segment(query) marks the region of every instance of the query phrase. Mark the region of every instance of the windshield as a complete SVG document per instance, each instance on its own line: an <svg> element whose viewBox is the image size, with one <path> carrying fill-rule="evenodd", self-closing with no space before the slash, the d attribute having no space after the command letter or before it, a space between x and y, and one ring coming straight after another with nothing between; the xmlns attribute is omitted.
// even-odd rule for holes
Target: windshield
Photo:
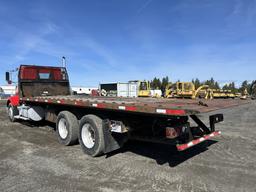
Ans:
<svg viewBox="0 0 256 192"><path fill-rule="evenodd" d="M147 90L147 83L145 82L141 82L140 86L140 90Z"/></svg>
<svg viewBox="0 0 256 192"><path fill-rule="evenodd" d="M184 86L184 90L187 91L191 91L192 89L192 84L188 83L185 83Z"/></svg>

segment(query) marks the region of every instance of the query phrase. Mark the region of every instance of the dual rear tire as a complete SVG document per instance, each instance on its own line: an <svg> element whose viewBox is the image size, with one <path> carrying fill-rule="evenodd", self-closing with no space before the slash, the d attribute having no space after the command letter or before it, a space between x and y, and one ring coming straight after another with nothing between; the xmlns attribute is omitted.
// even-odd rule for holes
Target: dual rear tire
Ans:
<svg viewBox="0 0 256 192"><path fill-rule="evenodd" d="M72 145L73 145L79 142L82 148L83 152L89 155L94 157L97 156L102 155L104 151L104 140L103 127L103 123L102 119L97 116L93 115L87 115L83 117L80 121L80 123L77 119L76 116L68 111L63 111L61 112L60 112L57 118L56 126L56 130L58 141L62 144L67 146Z"/></svg>
<svg viewBox="0 0 256 192"><path fill-rule="evenodd" d="M56 126L56 130L57 136L59 143L60 143L67 146L73 145L78 143L78 139L79 125L78 121L75 115L68 111L64 111L60 112L57 118Z"/></svg>
<svg viewBox="0 0 256 192"><path fill-rule="evenodd" d="M85 153L94 157L97 156L102 155L104 152L104 142L103 125L102 118L101 120L98 116L92 115L86 115L81 119L79 129L79 142L84 152Z"/></svg>

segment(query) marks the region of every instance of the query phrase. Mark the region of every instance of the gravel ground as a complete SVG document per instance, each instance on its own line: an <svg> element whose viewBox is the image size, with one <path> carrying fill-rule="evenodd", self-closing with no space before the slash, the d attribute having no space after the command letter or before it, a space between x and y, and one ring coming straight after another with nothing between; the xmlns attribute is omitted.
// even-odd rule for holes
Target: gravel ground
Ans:
<svg viewBox="0 0 256 192"><path fill-rule="evenodd" d="M96 158L89 157L82 152L79 145L68 147L63 146L58 143L51 125L35 125L27 123L10 123L6 115L4 106L0 106L0 191L44 191L103 191L107 192L136 191L186 191L203 192L207 191L226 192L234 192L239 191L247 192L256 192L256 101L249 104L229 109L218 111L218 113L224 113L225 121L217 125L217 129L222 131L222 136L180 153L170 146L131 141L126 144L124 148L108 155ZM202 118L206 119L209 114L205 114Z"/></svg>

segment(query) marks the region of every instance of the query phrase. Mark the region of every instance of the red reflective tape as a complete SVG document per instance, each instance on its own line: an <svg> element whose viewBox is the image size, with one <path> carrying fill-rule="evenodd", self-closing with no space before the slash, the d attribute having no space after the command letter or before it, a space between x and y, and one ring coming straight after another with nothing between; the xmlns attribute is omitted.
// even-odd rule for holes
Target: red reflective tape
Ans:
<svg viewBox="0 0 256 192"><path fill-rule="evenodd" d="M126 105L125 110L130 111L136 111L137 110L135 106L127 106Z"/></svg>
<svg viewBox="0 0 256 192"><path fill-rule="evenodd" d="M211 136L207 135L203 137L206 139L209 139L210 137Z"/></svg>
<svg viewBox="0 0 256 192"><path fill-rule="evenodd" d="M91 107L101 108L105 108L105 104L101 103L95 103L91 105L93 106Z"/></svg>
<svg viewBox="0 0 256 192"><path fill-rule="evenodd" d="M193 145L199 144L201 141L198 139L192 141L193 143Z"/></svg>
<svg viewBox="0 0 256 192"><path fill-rule="evenodd" d="M166 114L173 115L185 115L186 114L185 110L179 110L173 109L175 110L171 109L166 109Z"/></svg>
<svg viewBox="0 0 256 192"><path fill-rule="evenodd" d="M178 145L177 148L178 151L182 151L188 148L189 147L185 144L181 145Z"/></svg>
<svg viewBox="0 0 256 192"><path fill-rule="evenodd" d="M83 105L83 102L79 100L77 101L75 101L75 105L81 105L79 106Z"/></svg>
<svg viewBox="0 0 256 192"><path fill-rule="evenodd" d="M48 102L53 103L53 100L51 99L49 99Z"/></svg>
<svg viewBox="0 0 256 192"><path fill-rule="evenodd" d="M101 103L98 103L97 106L97 108L105 108L106 107L105 104Z"/></svg>
<svg viewBox="0 0 256 192"><path fill-rule="evenodd" d="M118 109L121 110L131 111L135 111L138 109L134 106L118 106Z"/></svg>
<svg viewBox="0 0 256 192"><path fill-rule="evenodd" d="M63 99L59 100L57 100L57 103L62 104L64 104L65 103Z"/></svg>
<svg viewBox="0 0 256 192"><path fill-rule="evenodd" d="M183 151L189 148L202 142L214 136L220 135L221 133L220 131L216 131L212 133L204 136L198 139L196 139L185 144L177 145L176 146L177 150L179 151Z"/></svg>

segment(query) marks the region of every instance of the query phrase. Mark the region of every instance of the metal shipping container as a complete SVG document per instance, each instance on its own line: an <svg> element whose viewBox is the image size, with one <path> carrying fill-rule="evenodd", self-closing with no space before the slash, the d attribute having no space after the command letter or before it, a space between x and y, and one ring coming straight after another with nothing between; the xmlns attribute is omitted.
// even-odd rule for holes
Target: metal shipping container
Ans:
<svg viewBox="0 0 256 192"><path fill-rule="evenodd" d="M129 83L127 84L129 84L128 88L130 89L128 90L129 92L128 96L131 97L138 97L138 84L136 83L131 83L133 82Z"/></svg>
<svg viewBox="0 0 256 192"><path fill-rule="evenodd" d="M138 95L138 88L137 83L123 83L117 82L119 83L112 83L104 84L100 84L100 90L105 90L107 92L107 96L114 97L137 97Z"/></svg>
<svg viewBox="0 0 256 192"><path fill-rule="evenodd" d="M117 83L117 96L120 97L128 97L129 95L129 84L127 83Z"/></svg>

